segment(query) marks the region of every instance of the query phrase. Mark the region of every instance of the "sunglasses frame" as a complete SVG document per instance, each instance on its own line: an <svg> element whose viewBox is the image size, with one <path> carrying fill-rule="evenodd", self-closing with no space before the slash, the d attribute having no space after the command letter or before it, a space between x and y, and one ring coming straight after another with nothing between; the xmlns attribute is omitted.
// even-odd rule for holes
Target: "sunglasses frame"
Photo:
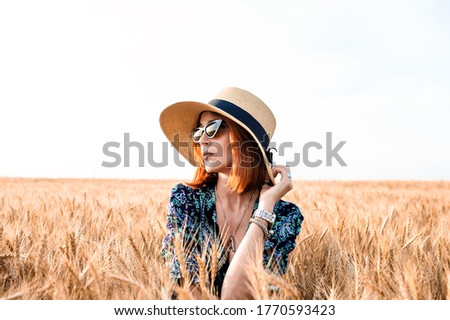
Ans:
<svg viewBox="0 0 450 320"><path fill-rule="evenodd" d="M191 136L193 141L198 144L200 143L200 140L203 135L204 132L208 138L211 139L215 136L221 127L224 122L222 119L217 119L209 122L203 127L198 127L194 129ZM208 134L206 130L207 128L208 127L218 123L217 129L210 135ZM199 138L197 141L194 137L200 130L201 134L200 133Z"/></svg>

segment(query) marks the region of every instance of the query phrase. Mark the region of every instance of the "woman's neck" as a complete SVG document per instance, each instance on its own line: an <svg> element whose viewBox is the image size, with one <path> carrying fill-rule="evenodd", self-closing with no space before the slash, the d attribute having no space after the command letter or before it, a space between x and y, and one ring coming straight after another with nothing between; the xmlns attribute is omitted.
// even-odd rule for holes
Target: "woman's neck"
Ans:
<svg viewBox="0 0 450 320"><path fill-rule="evenodd" d="M217 184L216 182L216 187L222 198L227 198L234 195L235 197L237 194L231 191L226 185L229 177L228 175L222 173L218 173Z"/></svg>
<svg viewBox="0 0 450 320"><path fill-rule="evenodd" d="M227 183L229 176L219 172L217 181L216 188L218 194L222 200L222 201L227 203L227 206L240 208L243 204L247 204L254 192L253 191L244 193L245 194L239 194L233 191L228 188Z"/></svg>

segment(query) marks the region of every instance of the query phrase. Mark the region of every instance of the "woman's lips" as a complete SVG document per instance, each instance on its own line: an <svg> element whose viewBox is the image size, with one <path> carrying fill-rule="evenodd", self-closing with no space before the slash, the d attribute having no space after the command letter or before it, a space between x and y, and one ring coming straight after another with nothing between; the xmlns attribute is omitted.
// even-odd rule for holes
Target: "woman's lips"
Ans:
<svg viewBox="0 0 450 320"><path fill-rule="evenodd" d="M209 157L215 155L213 153L207 152L203 154L203 159L206 161Z"/></svg>

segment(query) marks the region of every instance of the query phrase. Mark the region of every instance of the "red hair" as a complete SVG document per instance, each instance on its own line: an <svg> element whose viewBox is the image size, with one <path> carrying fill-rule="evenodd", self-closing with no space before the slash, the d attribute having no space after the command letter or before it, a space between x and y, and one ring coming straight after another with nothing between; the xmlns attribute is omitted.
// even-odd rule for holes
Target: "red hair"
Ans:
<svg viewBox="0 0 450 320"><path fill-rule="evenodd" d="M261 187L266 179L267 169L260 149L258 145L251 135L244 129L233 121L226 118L224 120L225 124L229 129L229 137L232 153L232 163L231 174L227 183L228 188L232 191L241 194ZM189 187L198 188L215 184L217 180L217 173L207 173L203 160L200 145L192 142L193 146L194 158L198 165L192 181L186 183Z"/></svg>

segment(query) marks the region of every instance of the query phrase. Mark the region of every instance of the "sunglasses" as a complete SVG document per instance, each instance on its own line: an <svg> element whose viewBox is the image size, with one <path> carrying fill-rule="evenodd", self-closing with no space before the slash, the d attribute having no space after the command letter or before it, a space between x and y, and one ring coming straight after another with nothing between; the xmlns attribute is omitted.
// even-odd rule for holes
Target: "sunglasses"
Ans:
<svg viewBox="0 0 450 320"><path fill-rule="evenodd" d="M203 134L203 131L207 136L207 137L211 139L212 138L216 135L219 130L219 129L224 126L222 125L223 121L222 119L219 119L208 122L204 127L201 127L195 128L192 134L192 138L195 143L199 143L200 140Z"/></svg>

